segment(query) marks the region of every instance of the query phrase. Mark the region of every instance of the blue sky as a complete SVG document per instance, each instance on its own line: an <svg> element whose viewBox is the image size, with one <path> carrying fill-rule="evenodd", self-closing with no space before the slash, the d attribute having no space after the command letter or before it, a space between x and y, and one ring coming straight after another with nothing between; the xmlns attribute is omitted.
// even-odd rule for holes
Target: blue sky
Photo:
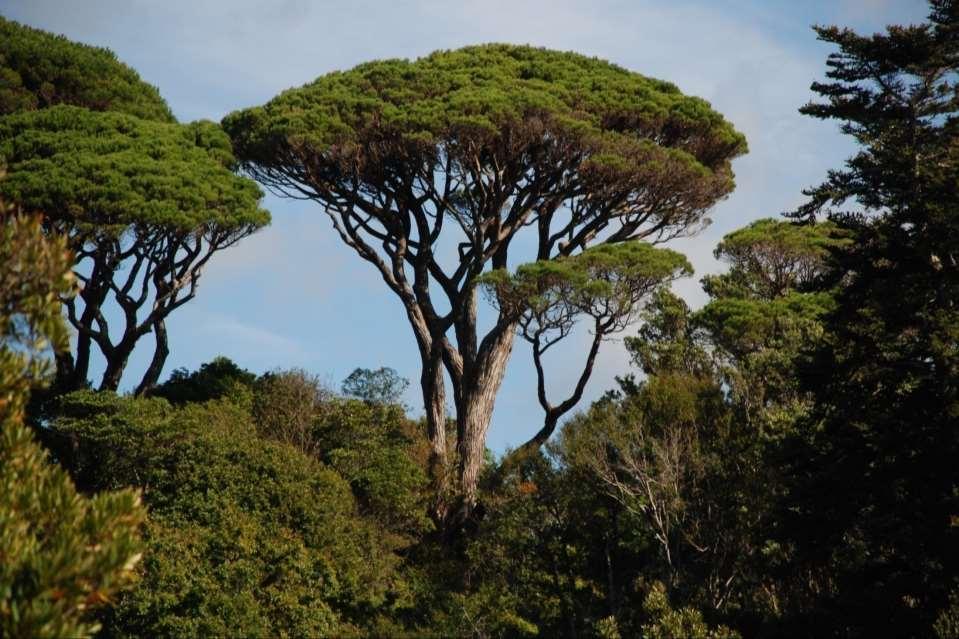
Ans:
<svg viewBox="0 0 959 639"><path fill-rule="evenodd" d="M218 119L235 109L262 103L283 89L303 84L327 72L384 57L414 58L433 51L486 42L531 44L603 57L634 71L675 82L684 92L705 98L747 135L751 153L735 162L738 189L712 211L713 225L697 237L669 245L688 254L698 274L675 287L693 306L703 302L697 279L720 268L710 253L720 237L756 218L780 214L802 202L801 189L819 182L828 168L837 167L854 149L834 125L799 116L797 108L813 97L807 87L822 76L829 47L815 40L811 24L839 24L870 33L888 24L922 21L928 10L919 0L671 0L496 0L460 2L429 0L362 1L256 0L0 0L2 15L83 42L111 48L163 94L180 120ZM318 374L335 387L355 367L391 366L416 381L418 358L404 312L373 270L340 244L317 205L268 197L264 204L274 213L272 226L212 260L204 275L198 297L170 317L171 353L164 374L180 366L194 368L222 353L255 372L297 366ZM488 445L496 451L521 443L539 427L543 418L535 399L535 377L527 348L518 341L493 418ZM606 343L582 406L612 386L614 376L629 371L628 359L620 343ZM558 397L572 387L584 353L585 335L553 356L550 387ZM132 360L126 381L138 379L151 354L139 351ZM416 391L409 392L408 404L419 407Z"/></svg>

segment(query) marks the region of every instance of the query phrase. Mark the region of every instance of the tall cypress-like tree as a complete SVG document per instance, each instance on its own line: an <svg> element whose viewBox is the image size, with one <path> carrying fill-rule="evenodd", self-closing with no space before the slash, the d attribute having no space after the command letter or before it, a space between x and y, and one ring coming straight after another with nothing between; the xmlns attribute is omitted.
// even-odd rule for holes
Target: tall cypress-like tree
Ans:
<svg viewBox="0 0 959 639"><path fill-rule="evenodd" d="M819 38L840 48L827 59L829 81L812 85L825 101L807 104L801 111L813 117L838 120L862 147L843 169L832 171L824 184L807 192L811 199L795 215L808 218L824 212L856 239L853 245L834 251L834 267L824 286L839 286L836 309L826 318L826 340L805 371L803 383L816 397L808 448L793 456L793 487L784 534L797 545L797 565L815 577L809 614L801 613L790 627L821 636L929 636L936 611L944 608L959 571L959 472L959 273L959 2L934 0L929 24L888 27L887 32L867 37L837 27L817 27Z"/></svg>

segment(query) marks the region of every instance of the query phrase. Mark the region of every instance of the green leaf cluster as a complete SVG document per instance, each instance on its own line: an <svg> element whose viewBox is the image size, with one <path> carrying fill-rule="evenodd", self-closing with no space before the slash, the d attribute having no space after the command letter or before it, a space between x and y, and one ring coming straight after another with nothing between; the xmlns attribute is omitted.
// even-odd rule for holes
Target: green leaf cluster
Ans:
<svg viewBox="0 0 959 639"><path fill-rule="evenodd" d="M141 557L142 544L138 533L146 514L135 491L129 490L101 494L91 498L80 497L66 472L51 461L26 427L10 419L3 419L0 435L0 630L5 637L90 637L101 627L91 612L113 601L118 591L135 581L134 569Z"/></svg>
<svg viewBox="0 0 959 639"><path fill-rule="evenodd" d="M654 619L642 627L643 636L652 639L739 639L742 635L724 626L712 627L705 623L701 612L692 608L673 609L670 604L665 586L660 582L655 582L644 602L644 610Z"/></svg>
<svg viewBox="0 0 959 639"><path fill-rule="evenodd" d="M62 239L44 237L40 219L0 214L0 364L0 635L7 637L83 637L92 635L101 627L92 614L134 580L133 568L140 559L139 527L146 515L136 492L128 490L87 498L80 496L66 472L50 460L23 422L23 410L30 387L44 381L46 366L40 355L47 345L59 346L68 338L60 313L59 296L72 293L71 258Z"/></svg>
<svg viewBox="0 0 959 639"><path fill-rule="evenodd" d="M244 396L252 394L252 389L256 379L256 375L240 367L228 358L220 356L201 365L199 369L192 372L185 368L179 368L173 371L164 383L151 390L150 395L163 398L175 405L181 405L189 403L202 403L214 399L229 398L235 401Z"/></svg>
<svg viewBox="0 0 959 639"><path fill-rule="evenodd" d="M319 458L336 471L349 482L363 510L387 528L403 535L420 535L431 528L426 515L428 484L424 466L417 463L414 452L417 438L422 438L415 425L408 423L401 407L396 405L337 399L322 404L314 422L313 431Z"/></svg>
<svg viewBox="0 0 959 639"><path fill-rule="evenodd" d="M516 314L527 312L542 314L559 304L575 308L580 312L592 315L619 315L631 312L637 298L655 286L680 276L692 274L692 268L685 256L675 251L655 247L647 243L638 241L615 244L601 244L569 257L539 261L519 266L512 276L503 269L498 269L478 277L476 282L490 293L491 300L502 308L510 309Z"/></svg>
<svg viewBox="0 0 959 639"><path fill-rule="evenodd" d="M727 192L733 187L729 159L746 151L745 138L701 99L685 96L672 84L638 75L599 59L526 46L491 44L435 53L414 61L395 59L365 63L347 71L328 74L307 85L285 91L264 106L231 113L222 121L244 163L269 172L296 174L296 169L286 164L313 160L334 180L336 172L357 170L371 179L391 163L414 167L437 159L441 151L457 161L476 156L505 165L526 147L531 157L555 144L557 154L587 158L581 169L584 178L599 189L631 184L639 190L652 173L674 172L677 184L711 182L708 191Z"/></svg>
<svg viewBox="0 0 959 639"><path fill-rule="evenodd" d="M708 276L703 281L704 288L711 297L737 297L769 300L809 288L826 270L833 252L849 246L852 241L848 233L829 221L801 224L767 218L754 222L725 236L714 251L715 256L729 265L729 272L720 275Z"/></svg>

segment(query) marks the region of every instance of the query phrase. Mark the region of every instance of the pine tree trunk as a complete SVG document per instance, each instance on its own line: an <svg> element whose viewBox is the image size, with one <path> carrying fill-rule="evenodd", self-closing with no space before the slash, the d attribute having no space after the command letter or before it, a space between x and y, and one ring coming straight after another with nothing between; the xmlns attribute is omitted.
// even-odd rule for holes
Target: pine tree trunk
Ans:
<svg viewBox="0 0 959 639"><path fill-rule="evenodd" d="M426 416L428 439L430 443L430 450L428 464L428 473L433 486L434 502L431 506L431 516L436 523L446 520L448 512L448 467L446 433L446 410L445 389L441 356L438 351L428 360L424 361L421 377L421 385Z"/></svg>
<svg viewBox="0 0 959 639"><path fill-rule="evenodd" d="M140 397L156 386L169 353L168 338L164 320L161 318L154 323L153 330L155 337L156 344L154 354L150 364L135 392Z"/></svg>
<svg viewBox="0 0 959 639"><path fill-rule="evenodd" d="M500 388L511 353L515 334L514 328L510 326L501 331L484 355L478 358L470 377L470 382L464 390L457 416L458 441L457 446L459 460L458 487L462 501L460 517L464 520L470 516L476 504L478 482L484 459L486 436L491 421L496 396Z"/></svg>
<svg viewBox="0 0 959 639"><path fill-rule="evenodd" d="M109 354L104 353L107 360L107 365L98 390L108 390L115 391L118 389L122 376L134 347L136 340L125 336L122 341L115 346Z"/></svg>

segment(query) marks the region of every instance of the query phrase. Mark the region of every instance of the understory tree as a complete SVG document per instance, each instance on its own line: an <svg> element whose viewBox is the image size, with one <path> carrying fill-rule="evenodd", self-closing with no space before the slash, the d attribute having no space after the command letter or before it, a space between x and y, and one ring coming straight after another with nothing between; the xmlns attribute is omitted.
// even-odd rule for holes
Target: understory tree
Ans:
<svg viewBox="0 0 959 639"><path fill-rule="evenodd" d="M616 527L609 529L625 552L618 558L617 579L608 579L612 602L631 596L627 584L634 574L662 582L671 598L743 631L746 636L781 633L781 614L800 600L790 576L784 573L791 556L775 543L777 502L784 489L781 458L783 442L796 431L798 421L810 410L810 396L795 380L804 349L822 338L822 317L832 308L830 291L807 290L830 266L830 250L849 242L831 222L805 225L765 219L725 236L714 254L730 266L725 273L703 278L708 302L696 312L669 291L659 291L645 313L640 333L625 342L644 375L621 378L621 388L566 424L557 449L559 462L583 484L616 504ZM624 608L615 614L620 625L630 625Z"/></svg>
<svg viewBox="0 0 959 639"><path fill-rule="evenodd" d="M173 407L162 398L136 398L86 390L62 396L50 428L75 444L61 460L82 490L97 492L123 487L141 488L150 515L145 526L146 546L138 585L117 598L103 625L107 636L357 636L394 606L403 607L405 586L398 571L399 558L392 552L399 542L379 528L375 520L361 517L350 483L334 470L289 445L260 438L248 407L229 398Z"/></svg>
<svg viewBox="0 0 959 639"><path fill-rule="evenodd" d="M574 279L588 278L604 254L588 257L598 246L645 242L656 244L699 229L710 207L734 188L731 160L746 151L745 139L703 100L683 95L673 84L644 77L595 58L522 46L488 45L435 53L416 61L386 60L323 76L306 86L284 92L265 105L233 113L223 120L244 169L279 194L316 201L330 218L341 239L379 272L389 289L400 299L414 333L422 366L420 381L432 450L431 472L441 496L433 517L461 520L473 507L493 407L518 331L536 344L537 300L503 300L493 291L498 308L488 322L479 314L480 278L495 270L499 279L523 262L539 263L518 274L519 279L553 278L561 269ZM651 259L653 272L641 272L652 251L616 252L617 264L590 304L549 306L562 314L589 308L612 328L626 315L623 306L636 306L638 295L683 270L681 261L664 271L660 266L670 258ZM456 459L446 458L446 380L451 384L456 424ZM534 296L550 287L543 283L532 286Z"/></svg>

